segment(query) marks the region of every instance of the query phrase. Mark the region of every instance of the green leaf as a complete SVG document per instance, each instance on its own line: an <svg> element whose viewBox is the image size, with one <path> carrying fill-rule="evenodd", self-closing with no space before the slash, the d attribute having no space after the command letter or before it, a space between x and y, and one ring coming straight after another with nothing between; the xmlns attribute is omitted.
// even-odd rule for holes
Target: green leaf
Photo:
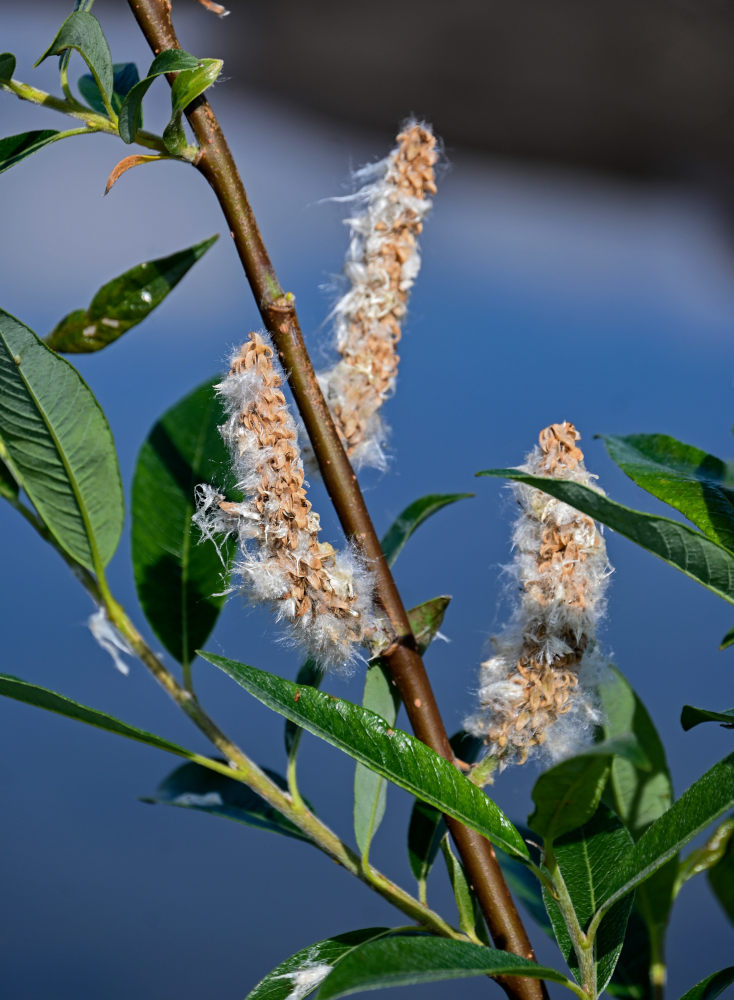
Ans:
<svg viewBox="0 0 734 1000"><path fill-rule="evenodd" d="M221 72L223 60L206 58L200 60L196 67L179 72L171 87L172 115L182 112L199 96L215 82Z"/></svg>
<svg viewBox="0 0 734 1000"><path fill-rule="evenodd" d="M563 984L568 984L567 978L559 972L508 952L492 949L461 941L413 936L409 937L393 937L366 943L345 956L324 982L318 995L318 1000L331 1000L362 991L487 975L516 975Z"/></svg>
<svg viewBox="0 0 734 1000"><path fill-rule="evenodd" d="M734 836L729 835L726 844L725 850L715 865L709 869L707 875L710 887L724 911L730 921L734 924ZM729 819L728 824L732 823L733 819Z"/></svg>
<svg viewBox="0 0 734 1000"><path fill-rule="evenodd" d="M442 814L431 806L417 799L412 808L408 834L408 852L411 869L419 884L424 884L434 862L442 840L447 830ZM482 740L463 731L459 731L449 740L457 758L467 763L473 763L484 744Z"/></svg>
<svg viewBox="0 0 734 1000"><path fill-rule="evenodd" d="M177 72L195 69L199 64L200 60L188 53L178 49L170 49L162 52L154 59L145 78L131 88L121 106L118 117L119 133L124 142L128 144L133 142L136 134L142 123L142 114L141 107L142 101L149 88L158 76L168 73Z"/></svg>
<svg viewBox="0 0 734 1000"><path fill-rule="evenodd" d="M5 52L0 54L0 82L6 82L12 79L16 66L16 57L11 53Z"/></svg>
<svg viewBox="0 0 734 1000"><path fill-rule="evenodd" d="M0 309L0 440L5 445L7 465L62 548L84 567L99 573L116 550L123 524L123 496L113 438L101 408L76 369L43 344L35 334L16 319Z"/></svg>
<svg viewBox="0 0 734 1000"><path fill-rule="evenodd" d="M163 780L152 797L143 799L145 803L175 806L204 812L311 843L309 839L292 823L246 785L223 774L214 772L196 763L187 763L177 768ZM281 789L287 790L286 782L276 773L264 767L263 772Z"/></svg>
<svg viewBox="0 0 734 1000"><path fill-rule="evenodd" d="M614 889L604 898L599 900L600 909L605 910L616 901L631 892L678 853L686 844L727 811L734 806L734 752L715 765L699 779L657 820L647 829L634 846L627 865L620 869Z"/></svg>
<svg viewBox="0 0 734 1000"><path fill-rule="evenodd" d="M390 933L389 928L367 928L338 935L318 942L297 952L281 963L263 978L247 996L245 1000L287 1000L297 992L298 998L302 1000L317 988L329 972L347 955L357 946Z"/></svg>
<svg viewBox="0 0 734 1000"><path fill-rule="evenodd" d="M448 832L441 841L441 848L453 893L457 904L459 928L466 934L471 934L475 933L477 918L474 899L463 867L451 849Z"/></svg>
<svg viewBox="0 0 734 1000"><path fill-rule="evenodd" d="M364 859L368 856L370 844L384 816L386 804L386 784L385 779L359 762L355 766L354 787L354 804L353 808L355 840ZM391 681L389 670L380 661L369 667L366 673L362 706L382 718L389 727L395 724L400 703L400 694Z"/></svg>
<svg viewBox="0 0 734 1000"><path fill-rule="evenodd" d="M444 507L462 499L474 497L473 493L458 493L428 495L410 504L396 519L382 539L381 544L388 566L392 566L405 544L418 527L435 513Z"/></svg>
<svg viewBox="0 0 734 1000"><path fill-rule="evenodd" d="M220 555L215 545L203 538L192 520L195 511L194 492L197 485L220 478L229 465L228 453L217 427L225 420L220 401L213 390L215 378L200 386L167 411L153 427L141 449L135 469L132 490L132 558L138 597L150 625L169 653L182 664L188 665L212 630L226 598L230 563L236 547L234 539L223 541Z"/></svg>
<svg viewBox="0 0 734 1000"><path fill-rule="evenodd" d="M0 174L47 145L65 136L61 132L54 130L35 130L4 138L0 140Z"/></svg>
<svg viewBox="0 0 734 1000"><path fill-rule="evenodd" d="M684 705L681 714L681 725L684 730L687 731L702 723L711 722L719 723L723 728L734 728L734 708L721 712L699 708L689 705Z"/></svg>
<svg viewBox="0 0 734 1000"><path fill-rule="evenodd" d="M501 477L525 483L551 495L604 524L638 544L729 602L734 604L734 555L695 530L670 519L633 510L609 499L593 489L574 482L543 477L531 476L516 469L498 469L477 473L481 475Z"/></svg>
<svg viewBox="0 0 734 1000"><path fill-rule="evenodd" d="M496 805L452 765L412 736L390 727L378 716L352 703L309 687L299 686L274 675L214 654L201 652L201 656L222 670L267 706L285 716L423 800L486 836L508 853L524 858L528 857L528 851L520 834Z"/></svg>
<svg viewBox="0 0 734 1000"><path fill-rule="evenodd" d="M721 641L719 648L721 650L725 649L734 644L734 627L728 631Z"/></svg>
<svg viewBox="0 0 734 1000"><path fill-rule="evenodd" d="M563 835L554 842L553 851L559 871L568 891L579 926L583 929L587 927L595 913L597 900L608 892L613 883L618 868L625 863L633 844L632 838L618 817L602 804L592 819L583 826ZM597 995L601 994L611 978L622 948L633 898L628 897L617 902L601 923L595 937L593 956L596 973ZM543 895L559 946L575 978L583 986L582 974L572 940L557 902L544 888Z"/></svg>
<svg viewBox="0 0 734 1000"><path fill-rule="evenodd" d="M101 27L95 16L85 11L75 11L69 15L62 25L52 43L34 65L37 66L51 55L60 55L71 48L78 51L87 64L101 93L104 97L106 106L110 104L113 90L113 67L110 49Z"/></svg>
<svg viewBox="0 0 734 1000"><path fill-rule="evenodd" d="M687 991L681 998L681 1000L715 1000L726 988L734 983L734 966L731 966L709 976Z"/></svg>
<svg viewBox="0 0 734 1000"><path fill-rule="evenodd" d="M111 102L113 110L118 114L125 98L133 86L139 82L139 74L135 63L118 63L113 65L113 88ZM90 74L84 74L78 81L78 90L91 109L101 114L107 114L103 99L94 77Z"/></svg>
<svg viewBox="0 0 734 1000"><path fill-rule="evenodd" d="M114 342L130 329L140 323L163 301L189 270L219 238L215 235L188 248L170 255L139 264L103 285L95 295L87 310L76 310L65 317L44 340L57 353L88 353L98 351Z"/></svg>
<svg viewBox="0 0 734 1000"><path fill-rule="evenodd" d="M219 771L227 771L227 765L211 760L163 738L132 726L107 714L80 704L60 694L9 675L0 674L0 695L37 707L156 748L190 760Z"/></svg>
<svg viewBox="0 0 734 1000"><path fill-rule="evenodd" d="M648 492L677 509L714 541L728 549L734 549L734 480L728 476L727 466L718 458L666 435L657 434L624 436L602 436L610 456L631 479Z"/></svg>
<svg viewBox="0 0 734 1000"><path fill-rule="evenodd" d="M611 804L636 841L652 823L668 810L673 800L673 788L663 745L645 707L621 673L612 667L611 681L602 686L601 697L605 718L604 733L609 738L619 737L626 733L633 733L651 765L647 770L621 757L614 757L609 788ZM661 947L674 895L677 861L673 858L638 889L635 904L647 929L647 937Z"/></svg>
<svg viewBox="0 0 734 1000"><path fill-rule="evenodd" d="M629 734L591 746L583 753L560 762L541 774L537 780L532 792L535 809L529 818L528 825L545 839L551 841L565 833L587 822L597 810L610 771L613 756L620 753L640 766L650 766L633 735Z"/></svg>
<svg viewBox="0 0 734 1000"><path fill-rule="evenodd" d="M363 856L367 857L370 844L384 816L386 800L386 784L383 778L358 762L355 768L354 797L354 827L357 844ZM391 726L395 723L400 704L400 694L385 663L376 657L367 671L362 703L363 707L378 714ZM423 655L439 629L450 600L449 596L440 596L410 609L407 614L419 653Z"/></svg>

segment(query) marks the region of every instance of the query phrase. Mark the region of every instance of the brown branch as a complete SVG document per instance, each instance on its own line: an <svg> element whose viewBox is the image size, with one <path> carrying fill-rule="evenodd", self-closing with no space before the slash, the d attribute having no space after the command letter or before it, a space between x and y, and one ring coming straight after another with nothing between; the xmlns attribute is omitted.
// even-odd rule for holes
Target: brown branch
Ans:
<svg viewBox="0 0 734 1000"><path fill-rule="evenodd" d="M325 485L347 536L355 539L376 571L378 598L394 630L397 640L384 657L403 699L415 736L448 760L454 759L435 698L414 640L403 604L381 549L354 472L345 454L304 345L292 296L284 294L265 247L236 166L218 122L207 100L200 96L185 111L202 151L195 165L210 184L220 204L263 319L277 349L314 450ZM484 837L449 818L447 822L483 912L495 946L529 958L535 957L529 939L500 870L491 844ZM170 18L171 0L127 0L140 27L155 55L167 49L180 47ZM548 994L540 981L503 977L501 984L512 1000L540 1000Z"/></svg>

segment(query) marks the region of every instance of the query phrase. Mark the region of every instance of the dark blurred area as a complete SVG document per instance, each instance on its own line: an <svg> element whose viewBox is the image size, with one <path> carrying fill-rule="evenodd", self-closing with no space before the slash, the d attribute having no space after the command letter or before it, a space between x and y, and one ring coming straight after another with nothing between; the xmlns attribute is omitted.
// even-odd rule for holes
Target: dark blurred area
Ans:
<svg viewBox="0 0 734 1000"><path fill-rule="evenodd" d="M327 115L383 129L411 113L429 118L450 147L463 146L498 155L644 177L692 177L730 196L734 177L734 6L730 0L463 0L429 4L421 0L374 0L364 5L337 0L248 0L230 0L231 14L213 34L234 80Z"/></svg>

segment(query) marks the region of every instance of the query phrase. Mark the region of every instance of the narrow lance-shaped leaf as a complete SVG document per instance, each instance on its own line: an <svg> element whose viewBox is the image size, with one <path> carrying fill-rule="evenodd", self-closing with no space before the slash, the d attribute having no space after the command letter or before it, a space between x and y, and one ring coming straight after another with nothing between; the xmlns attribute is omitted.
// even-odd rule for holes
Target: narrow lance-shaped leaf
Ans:
<svg viewBox="0 0 734 1000"><path fill-rule="evenodd" d="M715 765L691 786L639 839L631 852L628 863L619 871L614 888L605 898L600 899L600 909L604 911L617 900L631 892L674 856L699 833L734 806L734 752Z"/></svg>
<svg viewBox="0 0 734 1000"><path fill-rule="evenodd" d="M166 777L156 790L155 794L142 800L147 803L174 806L203 812L304 841L311 842L298 828L250 788L238 781L194 763L188 763L179 767ZM286 790L286 783L281 776L267 768L263 768L264 773L281 789Z"/></svg>
<svg viewBox="0 0 734 1000"><path fill-rule="evenodd" d="M681 1000L715 1000L726 988L734 983L734 966L732 966L721 970L707 977L689 990L681 997Z"/></svg>
<svg viewBox="0 0 734 1000"><path fill-rule="evenodd" d="M726 855L734 833L734 819L730 818L723 822L713 833L702 846L693 850L679 863L675 889L676 895L687 881L697 875L709 871L719 864Z"/></svg>
<svg viewBox="0 0 734 1000"><path fill-rule="evenodd" d="M444 507L466 498L471 498L475 495L471 493L457 493L453 494L436 494L428 495L413 502L399 515L381 541L381 546L389 566L393 565L404 545L421 524Z"/></svg>
<svg viewBox="0 0 734 1000"><path fill-rule="evenodd" d="M139 264L103 285L95 295L87 310L75 310L61 320L44 341L59 353L88 353L100 350L115 341L130 329L142 322L167 296L190 269L218 239L216 235L176 253Z"/></svg>
<svg viewBox="0 0 734 1000"><path fill-rule="evenodd" d="M129 144L134 141L136 133L141 126L142 122L141 103L151 84L161 75L168 73L195 69L199 66L200 60L188 53L178 49L169 49L158 54L153 61L145 78L131 88L125 98L119 111L118 120L119 133L124 142Z"/></svg>
<svg viewBox="0 0 734 1000"><path fill-rule="evenodd" d="M37 66L51 55L59 55L70 49L78 51L87 64L100 91L104 96L106 104L110 104L113 88L113 66L109 46L99 23L95 16L88 12L79 10L70 14L62 25L52 43L34 65Z"/></svg>
<svg viewBox="0 0 734 1000"><path fill-rule="evenodd" d="M726 848L716 864L708 870L707 875L710 887L730 922L734 924L734 836L729 835L726 844ZM731 823L734 823L734 818L730 818L727 822L725 833L730 832Z"/></svg>
<svg viewBox="0 0 734 1000"><path fill-rule="evenodd" d="M569 981L562 973L506 951L501 951L461 941L420 937L400 936L366 943L345 956L324 982L318 996L320 1000L331 1000L359 992L395 986L406 986L478 976L517 975L566 985Z"/></svg>
<svg viewBox="0 0 734 1000"><path fill-rule="evenodd" d="M98 573L114 554L123 525L123 498L113 437L100 406L76 370L41 342L35 334L16 319L0 309L0 435L9 468L62 548L85 567Z"/></svg>
<svg viewBox="0 0 734 1000"><path fill-rule="evenodd" d="M371 842L384 816L386 800L386 780L358 762L355 769L354 794L354 827L357 844L362 854L366 856ZM366 674L362 706L380 716L391 726L395 723L400 703L399 692L391 678L387 665L378 659L371 664ZM442 596L417 606L408 612L409 622L420 653L424 653L440 627L450 598Z"/></svg>
<svg viewBox="0 0 734 1000"><path fill-rule="evenodd" d="M646 829L669 808L673 800L673 789L663 746L646 708L621 673L613 668L610 682L604 684L601 691L602 708L605 716L604 733L610 739L632 732L635 736L652 767L642 768L622 757L613 758L608 800L635 839L639 839ZM662 945L672 902L677 866L674 858L639 887L634 903L644 924L638 932L652 941L656 952ZM639 957L628 948L622 957L627 964L627 979L637 971L642 978L643 985L649 982L649 969L642 969Z"/></svg>
<svg viewBox="0 0 734 1000"><path fill-rule="evenodd" d="M212 378L169 409L153 427L141 449L135 469L132 491L132 555L137 593L145 615L157 636L174 658L186 666L194 659L196 649L208 638L225 601L229 578L229 566L236 547L233 539L224 540L219 549L205 541L191 519L195 513L194 491L197 485L226 478L229 461L227 451L217 428L224 418L220 402L214 391Z"/></svg>
<svg viewBox="0 0 734 1000"><path fill-rule="evenodd" d="M611 500L595 490L574 482L542 477L531 476L516 469L494 469L477 474L506 478L525 483L551 495L604 524L638 544L729 602L734 604L734 555L702 534L687 526L670 519L637 511Z"/></svg>
<svg viewBox="0 0 734 1000"><path fill-rule="evenodd" d="M457 906L459 927L465 934L474 934L477 922L477 914L475 908L475 902L463 867L452 851L448 834L445 834L441 842L441 849Z"/></svg>
<svg viewBox="0 0 734 1000"><path fill-rule="evenodd" d="M597 809L610 771L613 756L619 753L642 767L650 766L633 735L628 734L592 746L584 753L560 762L541 774L537 780L531 794L536 808L527 821L531 829L549 841L583 824L593 816Z"/></svg>
<svg viewBox="0 0 734 1000"><path fill-rule="evenodd" d="M54 130L44 129L46 130L34 130L0 139L0 174L46 146L64 137L67 134Z"/></svg>
<svg viewBox="0 0 734 1000"><path fill-rule="evenodd" d="M687 731L703 723L712 722L720 724L724 728L729 728L734 729L734 709L729 709L722 711L715 711L696 707L689 705L684 705L681 714L681 725L684 730Z"/></svg>
<svg viewBox="0 0 734 1000"><path fill-rule="evenodd" d="M300 950L278 965L259 982L247 996L247 1000L294 1000L294 993L301 1000L314 991L338 963L357 946L390 933L389 928L368 928L342 934L326 939Z"/></svg>
<svg viewBox="0 0 734 1000"><path fill-rule="evenodd" d="M666 435L657 434L624 436L602 436L610 457L640 487L681 512L711 539L730 550L734 549L734 482L725 463L714 456Z"/></svg>
<svg viewBox="0 0 734 1000"><path fill-rule="evenodd" d="M214 654L201 652L201 656L222 670L267 706L298 723L302 727L342 750L389 780L488 837L504 850L523 859L528 857L527 847L519 833L497 806L450 763L408 734L388 726L380 717L352 703L309 687L301 687L274 675Z"/></svg>
<svg viewBox="0 0 734 1000"><path fill-rule="evenodd" d="M54 713L165 751L174 755L188 759L218 772L228 772L228 765L202 756L163 738L130 725L112 716L76 702L56 692L9 675L0 674L0 696L7 697Z"/></svg>
<svg viewBox="0 0 734 1000"><path fill-rule="evenodd" d="M563 835L555 841L552 850L561 876L567 888L579 926L585 930L595 912L597 899L604 895L613 882L618 867L625 863L633 844L632 837L612 811L602 804L592 819L581 827ZM627 897L616 904L605 917L596 933L593 954L597 995L601 994L611 978L622 948L633 898ZM543 889L543 896L559 946L569 967L580 984L588 986L584 983L578 957L558 903Z"/></svg>

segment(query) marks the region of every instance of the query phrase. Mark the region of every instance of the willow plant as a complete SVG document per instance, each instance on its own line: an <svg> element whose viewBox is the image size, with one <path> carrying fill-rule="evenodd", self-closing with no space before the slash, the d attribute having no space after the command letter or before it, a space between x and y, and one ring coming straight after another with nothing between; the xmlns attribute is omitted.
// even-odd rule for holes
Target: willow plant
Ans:
<svg viewBox="0 0 734 1000"><path fill-rule="evenodd" d="M734 604L734 486L729 465L661 434L606 438L609 454L637 484L683 513L693 525L624 507L604 495L585 468L571 414L551 414L524 466L481 473L511 479L520 512L513 534L517 609L481 670L477 705L467 705L467 731L449 740L421 657L438 632L448 598L435 598L406 612L390 570L397 553L423 520L466 494L430 495L410 505L380 543L355 474L363 465L389 469L383 405L397 389L397 345L420 262L419 238L435 195L439 145L428 123L408 120L386 158L358 173L345 270L347 289L332 311L337 360L318 375L306 351L292 295L279 282L208 93L223 63L180 50L168 0L129 0L129 7L155 56L143 78L131 63L116 63L90 0L79 0L40 59L59 57L60 95L43 92L17 76L15 56L0 54L0 90L76 120L73 129L29 131L0 140L0 171L18 164L50 143L84 134L107 133L123 143L108 189L129 170L162 159L193 165L214 190L260 313L262 329L250 332L216 385L199 386L167 412L145 443L134 475L132 507L133 566L142 610L167 656L156 653L111 591L105 571L120 542L124 505L118 462L109 425L91 390L63 355L103 350L155 309L213 241L135 266L101 288L88 307L64 318L45 340L0 309L0 494L65 562L98 607L89 622L92 634L123 671L135 656L212 745L211 755L198 754L21 678L0 675L0 693L186 758L164 785L193 807L293 836L325 853L397 910L394 928L346 930L288 957L249 991L247 1000L298 1000L317 991L320 1000L396 985L480 976L515 1000L542 1000L552 983L588 1000L607 993L630 998L662 997L665 985L665 930L673 902L685 881L704 870L727 917L733 919L734 843L734 753L718 762L675 801L663 749L649 716L623 676L609 664L595 636L610 569L598 523L606 524ZM193 688L191 666L230 591L272 608L275 632L307 659L294 681L207 651L201 657L286 720L288 763L283 779L264 769L214 721ZM354 846L324 823L297 783L297 756L304 729L356 760ZM369 852L385 808L386 780L416 797L407 837L416 887L399 886L374 866ZM491 797L493 781L509 781L516 768L540 766L527 829L508 819ZM314 459L345 537L326 541L308 493L303 455ZM171 84L171 118L159 136L142 128L146 92L161 75ZM557 963L540 966L513 897L515 889L559 947ZM425 884L441 850L455 894L459 917L429 907ZM366 689L361 706L326 691L334 672L363 671ZM685 1000L715 996L734 981L732 966L689 988ZM685 706L683 728L709 721L732 725L734 712ZM178 493L161 503L160 483L175 461ZM73 89L68 70L74 52L89 68ZM204 428L208 464L191 444L190 427ZM687 843L723 818L704 845L681 857ZM169 572L149 583L163 552ZM402 706L414 736L397 727ZM170 532L185 536L185 554ZM222 16L222 5L200 1Z"/></svg>

